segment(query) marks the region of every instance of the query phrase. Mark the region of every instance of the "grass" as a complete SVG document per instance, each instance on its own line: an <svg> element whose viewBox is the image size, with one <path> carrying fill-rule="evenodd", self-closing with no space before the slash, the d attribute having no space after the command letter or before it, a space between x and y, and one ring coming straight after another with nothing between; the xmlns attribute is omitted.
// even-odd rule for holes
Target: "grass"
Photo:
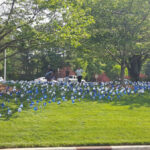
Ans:
<svg viewBox="0 0 150 150"><path fill-rule="evenodd" d="M32 109L26 109L20 113L16 112L9 118L4 117L0 118L0 148L9 147L36 147L59 146L66 146L89 145L110 145L133 144L150 144L150 95L147 93L143 95L126 96L117 101L113 100L112 102L100 101L86 100L72 104L71 101L63 102L59 105L56 103L47 104L46 106L35 111Z"/></svg>

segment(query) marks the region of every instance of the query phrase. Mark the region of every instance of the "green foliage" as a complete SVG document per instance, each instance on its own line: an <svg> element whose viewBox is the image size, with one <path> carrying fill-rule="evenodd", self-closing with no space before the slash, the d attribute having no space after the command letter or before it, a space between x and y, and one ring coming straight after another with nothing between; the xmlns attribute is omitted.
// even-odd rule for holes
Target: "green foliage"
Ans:
<svg viewBox="0 0 150 150"><path fill-rule="evenodd" d="M111 70L112 76L113 78L117 80L118 78L119 80L120 72L121 68L120 65L114 65Z"/></svg>
<svg viewBox="0 0 150 150"><path fill-rule="evenodd" d="M94 20L92 16L88 14L90 10L89 10L88 6L86 9L83 9L83 2L86 0L84 0L81 2L76 0L74 1L64 1L60 0L62 1L52 1L54 2L48 1L43 1L39 4L42 6L42 9L48 9L50 12L52 8L51 5L55 5L55 9L54 15L58 16L54 18L47 23L47 27L48 25L49 27L50 32L52 29L54 36L55 34L55 41L62 47L64 47L66 43L68 43L76 47L80 45L80 40L83 39L90 37L86 30L86 27L92 23L94 22ZM48 36L46 37L50 38L51 33L46 35Z"/></svg>
<svg viewBox="0 0 150 150"><path fill-rule="evenodd" d="M35 0L31 2L27 0L22 1L21 0L17 1L14 1L14 6L12 3L8 3L12 11L8 9L8 13L5 17L3 16L0 17L1 22L0 39L0 54L7 48L7 56L18 54L13 58L8 60L8 79L19 79L20 75L24 79L33 79L35 75L43 75L47 67L47 64L51 64L52 67L56 72L57 68L62 67L65 63L64 59L59 56L65 54L66 45L76 47L80 45L80 40L85 39L89 37L86 27L94 22L93 17L89 14L90 10L89 7L85 7L85 0L79 1L78 0L74 1L66 0L67 1L59 0L50 0L46 1L42 0ZM31 60L29 61L29 57L30 53L35 53ZM11 61L17 60L18 64L12 65ZM0 60L3 60L3 56L2 54ZM59 49L56 52L55 49ZM47 55L45 57L45 51Z"/></svg>
<svg viewBox="0 0 150 150"><path fill-rule="evenodd" d="M111 70L111 73L113 77L113 79L119 79L120 75L121 66L119 65L114 65ZM126 67L125 72L125 76L128 76L128 71Z"/></svg>
<svg viewBox="0 0 150 150"><path fill-rule="evenodd" d="M2 53L6 48L8 56L18 54L13 58L8 60L8 77L16 79L23 74L31 79L36 75L39 76L44 74L48 64L50 64L55 71L67 63L69 63L74 70L79 64L84 70L84 77L88 80L93 80L94 74L103 72L105 70L108 76L113 79L118 78L119 73L123 76L126 67L135 74L134 67L137 72L136 76L138 76L143 62L148 58L150 53L149 48L150 44L149 40L150 26L150 22L149 20L150 14L149 10L150 6L149 0L114 0L73 0L75 1L67 0L32 0L34 1L24 0L15 1L14 5L8 0L7 2L8 8L12 8L12 12L10 9L4 11L8 12L1 15L0 18L0 60L4 60ZM141 56L141 64L137 66L137 60L135 65L132 66L134 56ZM31 52L35 54L29 63L28 56ZM63 58L59 57L63 54ZM47 56L44 55L46 51ZM121 66L121 67L115 65L117 64ZM107 61L111 61L111 64ZM15 61L17 63L11 63ZM3 66L2 62L0 66ZM0 7L4 5L3 3ZM121 71L119 71L119 67Z"/></svg>
<svg viewBox="0 0 150 150"><path fill-rule="evenodd" d="M56 73L58 69L58 68L62 68L64 65L64 58L54 52L49 52L49 51L43 55L41 55L39 59L40 59L41 63L41 73L44 74L45 74L46 71L47 73L48 65L52 66L51 67L51 69L53 69Z"/></svg>
<svg viewBox="0 0 150 150"><path fill-rule="evenodd" d="M123 68L122 71L121 75L125 74L123 73L125 68L126 67L130 68L131 64L130 65L129 57L131 57L135 55L139 55L143 58L141 63L145 61L145 60L149 55L149 38L150 24L149 20L150 12L149 13L150 4L148 0L137 0L139 1L127 0L123 1L117 0L116 1L112 0L95 0L93 4L93 1L88 1L91 8L91 14L94 18L95 20L95 24L92 24L89 28L89 32L91 33L91 37L88 41L88 45L90 50L95 54L95 56L99 55L100 57L104 57L105 55L109 55L113 60L113 61L117 63ZM138 69L140 70L140 66Z"/></svg>

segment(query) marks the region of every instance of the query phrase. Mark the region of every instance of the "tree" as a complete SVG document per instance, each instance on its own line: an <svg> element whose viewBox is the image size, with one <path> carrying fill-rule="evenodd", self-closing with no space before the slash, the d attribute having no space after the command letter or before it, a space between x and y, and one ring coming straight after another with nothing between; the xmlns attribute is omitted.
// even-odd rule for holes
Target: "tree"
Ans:
<svg viewBox="0 0 150 150"><path fill-rule="evenodd" d="M91 25L90 29L92 34L89 40L91 44L95 49L91 49L92 51L94 50L96 55L99 53L105 52L105 55L109 55L113 60L121 66L121 74L120 74L122 82L124 78L125 68L127 67L130 75L133 80L138 80L139 74L141 67L142 63L146 60L150 53L149 48L149 39L150 23L149 19L150 11L150 4L149 0L122 0L124 1L116 0L110 0L100 1L97 0L93 1L89 1L92 10L91 13L95 20L95 24Z"/></svg>
<svg viewBox="0 0 150 150"><path fill-rule="evenodd" d="M75 46L79 45L79 39L84 38L88 36L86 32L84 27L85 27L93 21L92 17L89 15L87 15L88 10L82 9L82 5L83 0L81 2L77 0L72 2L69 0L66 1L60 0L61 1L51 0L46 1L42 0L32 0L34 1L27 0L21 1L23 0L8 0L0 4L1 9L5 10L0 13L0 22L1 20L0 27L1 25L0 34L0 53L4 51L5 49L10 48L18 51L18 44L27 40L32 39L32 43L39 41L45 42L49 43L49 41L56 41L63 46L66 41L70 42ZM28 35L22 36L25 27ZM31 31L31 27L34 34L30 34L27 30ZM30 42L30 46L32 47Z"/></svg>
<svg viewBox="0 0 150 150"><path fill-rule="evenodd" d="M9 48L14 49L14 55L16 52L17 44L24 41L27 38L29 38L29 36L25 37L21 36L23 28L24 28L28 25L32 25L39 17L37 16L38 12L38 3L37 5L36 1L32 1L32 2L28 0L23 1L19 0L18 1L14 0L7 0L0 4L0 9L2 10L0 14L0 53L2 53L5 49Z"/></svg>
<svg viewBox="0 0 150 150"><path fill-rule="evenodd" d="M64 1L62 0L58 1L54 0L47 0L49 1L41 0L32 0L34 1L27 0L21 1L23 0L8 0L0 4L2 10L4 7L4 11L0 13L0 27L1 25L0 32L0 54L6 49L12 52L8 54L10 54L8 57L16 55L21 58L24 52L25 57L30 51L38 52L38 54L48 50L51 52L51 49L58 47L62 50L61 53L65 51L66 44L74 46L78 46L80 44L79 40L83 38L87 38L89 36L86 32L85 27L93 22L93 18L88 14L88 7L85 11L82 7L83 5L83 0L81 1L76 0L72 2L69 0ZM3 55L0 60L4 59Z"/></svg>

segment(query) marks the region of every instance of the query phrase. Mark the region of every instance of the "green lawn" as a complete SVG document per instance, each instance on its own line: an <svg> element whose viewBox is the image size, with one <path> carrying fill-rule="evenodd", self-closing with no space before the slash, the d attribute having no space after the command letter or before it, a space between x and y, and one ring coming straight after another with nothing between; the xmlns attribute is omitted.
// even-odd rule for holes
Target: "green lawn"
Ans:
<svg viewBox="0 0 150 150"><path fill-rule="evenodd" d="M71 101L63 102L59 105L56 103L47 104L46 108L39 109L37 112L32 109L27 109L19 113L17 112L8 119L4 118L0 118L0 147L26 147L49 146L65 146L88 145L109 145L132 144L150 144L150 94L146 94L141 96L138 95L134 96L126 96L120 100L110 102L102 101L101 102L92 100L86 101L86 100L72 104Z"/></svg>

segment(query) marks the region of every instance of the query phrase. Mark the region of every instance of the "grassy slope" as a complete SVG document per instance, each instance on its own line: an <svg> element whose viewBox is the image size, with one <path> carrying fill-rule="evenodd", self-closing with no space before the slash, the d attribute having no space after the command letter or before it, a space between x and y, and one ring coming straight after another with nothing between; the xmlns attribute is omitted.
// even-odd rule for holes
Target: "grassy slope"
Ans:
<svg viewBox="0 0 150 150"><path fill-rule="evenodd" d="M8 120L0 119L0 147L15 147L56 146L64 146L87 145L106 145L129 144L150 144L150 94L146 94L142 96L133 96L125 97L119 101L115 102L111 102L83 101L72 104L71 101L64 102L59 105L55 103L47 104L47 106L37 111L36 112L30 109L24 111L20 113L16 113Z"/></svg>

